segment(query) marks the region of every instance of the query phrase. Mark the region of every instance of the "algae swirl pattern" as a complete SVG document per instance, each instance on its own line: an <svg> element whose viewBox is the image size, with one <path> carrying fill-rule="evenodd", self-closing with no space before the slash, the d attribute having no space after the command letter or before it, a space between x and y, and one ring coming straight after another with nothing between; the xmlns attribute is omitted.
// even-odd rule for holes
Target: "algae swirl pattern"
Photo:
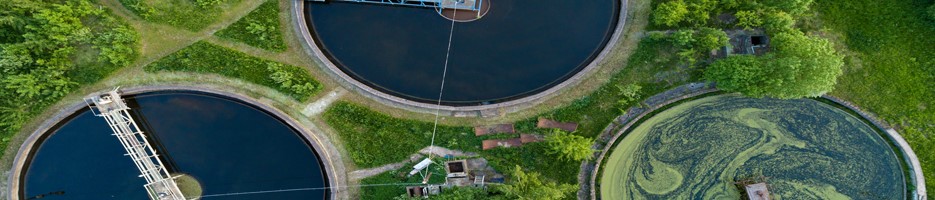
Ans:
<svg viewBox="0 0 935 200"><path fill-rule="evenodd" d="M687 102L658 113L633 129L615 148L607 159L600 182L600 190L602 199L740 199L740 191L733 184L738 178L760 175L766 176L774 199L905 199L905 184L900 165L890 145L877 134L875 130L857 118L835 107L811 99L787 100L746 98L734 95L719 95Z"/></svg>

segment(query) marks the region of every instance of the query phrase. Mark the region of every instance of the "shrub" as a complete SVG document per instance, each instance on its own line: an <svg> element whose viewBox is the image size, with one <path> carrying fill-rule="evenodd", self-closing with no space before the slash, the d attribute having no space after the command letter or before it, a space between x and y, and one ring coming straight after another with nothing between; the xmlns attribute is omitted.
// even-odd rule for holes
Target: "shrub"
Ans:
<svg viewBox="0 0 935 200"><path fill-rule="evenodd" d="M243 18L226 28L214 34L219 37L245 43L252 46L264 49L280 52L285 50L286 46L281 31L279 20L279 0L268 0Z"/></svg>
<svg viewBox="0 0 935 200"><path fill-rule="evenodd" d="M926 9L926 13L930 20L935 21L935 4L933 4Z"/></svg>
<svg viewBox="0 0 935 200"><path fill-rule="evenodd" d="M803 14L807 11L814 0L767 0L762 3L767 6L795 15Z"/></svg>
<svg viewBox="0 0 935 200"><path fill-rule="evenodd" d="M694 35L694 31L689 29L683 29L675 32L671 35L672 42L678 46L683 47L691 47L695 40L693 36Z"/></svg>
<svg viewBox="0 0 935 200"><path fill-rule="evenodd" d="M579 161L589 159L593 156L594 150L590 147L595 143L593 139L583 137L578 135L574 135L554 128L551 133L546 137L545 141L549 148L548 154L559 156L558 157L563 160L574 161Z"/></svg>
<svg viewBox="0 0 935 200"><path fill-rule="evenodd" d="M654 23L658 25L674 26L679 23L683 21L689 13L687 5L681 0L677 0L675 1L671 1L659 4L656 8L653 13Z"/></svg>
<svg viewBox="0 0 935 200"><path fill-rule="evenodd" d="M724 31L717 29L704 27L699 29L697 34L695 37L694 47L703 51L709 51L717 49L729 45L729 39L727 35Z"/></svg>
<svg viewBox="0 0 935 200"><path fill-rule="evenodd" d="M516 166L512 172L512 176L508 184L495 187L495 189L503 193L508 199L529 200L555 200L564 199L567 194L577 190L578 189L577 185L562 184L558 184L552 181L544 180L539 173L533 172L525 172L520 166Z"/></svg>
<svg viewBox="0 0 935 200"><path fill-rule="evenodd" d="M724 59L718 60L706 68L704 75L706 79L717 83L717 87L722 90L742 93L749 96L763 96L767 93L765 86L773 82L767 81L766 68L765 70L755 56L748 55L737 55L728 57Z"/></svg>
<svg viewBox="0 0 935 200"><path fill-rule="evenodd" d="M640 99L640 90L643 88L640 86L632 83L624 85L616 85L618 90L618 94L621 98L617 102L620 107L621 105L621 111L625 110L627 106L639 99Z"/></svg>
<svg viewBox="0 0 935 200"><path fill-rule="evenodd" d="M752 29L752 28L761 26L763 22L759 15L756 11L752 11L746 10L744 11L739 11L735 13L735 17L737 18L737 26L742 27L745 29Z"/></svg>
<svg viewBox="0 0 935 200"><path fill-rule="evenodd" d="M763 23L763 27L767 32L772 33L784 32L791 31L795 22L792 16L782 11L776 11L772 12L767 12L764 16Z"/></svg>

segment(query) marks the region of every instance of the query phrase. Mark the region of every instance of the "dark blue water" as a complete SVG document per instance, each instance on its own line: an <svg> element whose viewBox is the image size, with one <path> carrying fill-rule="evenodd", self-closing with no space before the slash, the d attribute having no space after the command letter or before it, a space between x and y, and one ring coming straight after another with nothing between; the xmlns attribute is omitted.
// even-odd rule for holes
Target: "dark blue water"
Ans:
<svg viewBox="0 0 935 200"><path fill-rule="evenodd" d="M496 102L529 95L546 89L568 78L588 64L602 49L616 23L618 4L617 0L493 0L488 14L477 21L455 24L452 44L443 100L447 104L476 104L487 101ZM451 22L441 17L433 9L348 3L315 3L307 2L305 11L308 24L320 46L336 65L356 79L382 91L412 100L434 102L438 98Z"/></svg>
<svg viewBox="0 0 935 200"><path fill-rule="evenodd" d="M190 174L201 182L205 195L282 189L327 187L318 157L305 140L295 131L278 119L253 107L233 100L195 93L160 93L142 95L132 98L138 105L130 105L138 115L137 120L145 122L149 136L154 136L162 150L163 162L172 167L170 171ZM103 118L96 117L86 110L64 123L41 143L27 168L23 194L26 198L55 191L64 191L65 195L49 196L42 199L149 199L143 187L145 180L138 177L139 173L114 136ZM207 200L223 199L326 199L326 190L299 191L203 198Z"/></svg>

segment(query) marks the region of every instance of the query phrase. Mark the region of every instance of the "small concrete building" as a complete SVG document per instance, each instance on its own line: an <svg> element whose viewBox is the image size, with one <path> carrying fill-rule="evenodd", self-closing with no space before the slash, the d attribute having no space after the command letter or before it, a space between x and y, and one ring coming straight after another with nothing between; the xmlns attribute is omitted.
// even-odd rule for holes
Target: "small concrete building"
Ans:
<svg viewBox="0 0 935 200"><path fill-rule="evenodd" d="M768 186L765 182L761 182L759 183L751 184L745 186L746 193L749 200L770 200L770 194L768 190Z"/></svg>

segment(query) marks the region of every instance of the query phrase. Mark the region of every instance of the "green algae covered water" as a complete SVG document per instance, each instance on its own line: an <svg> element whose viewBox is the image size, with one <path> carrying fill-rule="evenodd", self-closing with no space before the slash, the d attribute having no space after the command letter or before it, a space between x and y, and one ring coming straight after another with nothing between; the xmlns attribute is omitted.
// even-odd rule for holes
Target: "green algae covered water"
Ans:
<svg viewBox="0 0 935 200"><path fill-rule="evenodd" d="M793 100L755 99L732 95L719 95L686 102L656 114L631 130L629 134L616 145L607 159L600 180L600 197L606 199L740 199L741 192L733 183L741 178L760 175L766 176L774 199L905 199L905 182L901 166L892 148L874 129L853 115L827 104L807 99Z"/></svg>

